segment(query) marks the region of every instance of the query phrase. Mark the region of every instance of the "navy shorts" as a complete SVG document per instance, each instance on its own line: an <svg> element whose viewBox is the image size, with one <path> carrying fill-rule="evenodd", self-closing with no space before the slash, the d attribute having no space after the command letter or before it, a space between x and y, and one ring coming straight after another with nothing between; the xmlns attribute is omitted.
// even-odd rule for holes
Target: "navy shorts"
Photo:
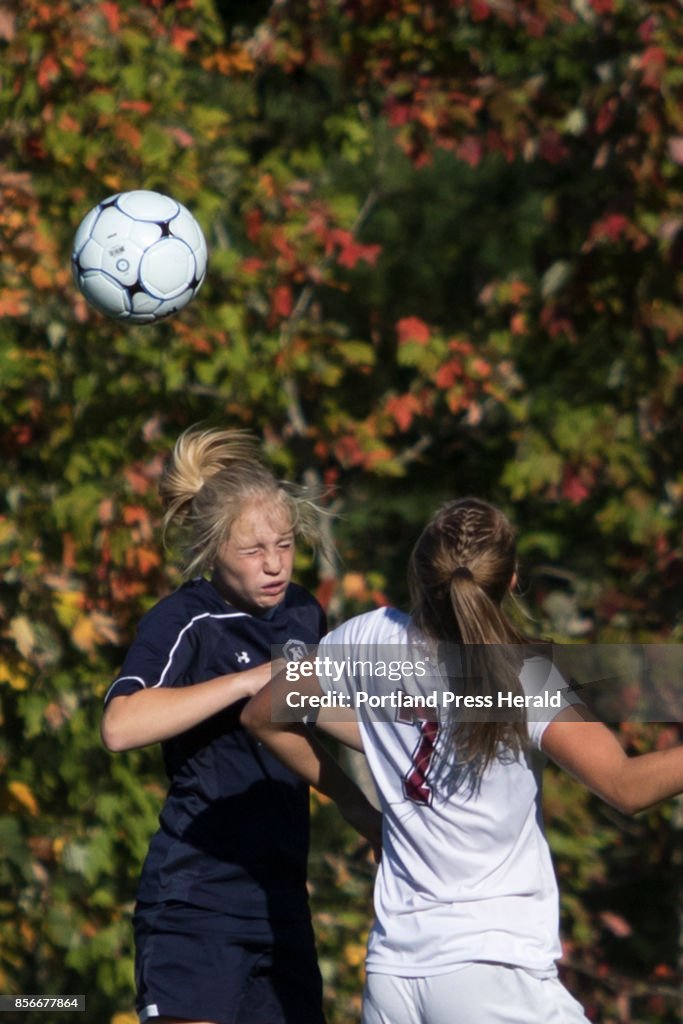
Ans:
<svg viewBox="0 0 683 1024"><path fill-rule="evenodd" d="M140 1023L154 1024L155 1017L166 1016L223 1024L325 1024L322 1008L322 981L318 966L311 921L302 920L274 926L265 921L239 918L173 901L160 904L138 904L133 920L135 933L137 1006Z"/></svg>

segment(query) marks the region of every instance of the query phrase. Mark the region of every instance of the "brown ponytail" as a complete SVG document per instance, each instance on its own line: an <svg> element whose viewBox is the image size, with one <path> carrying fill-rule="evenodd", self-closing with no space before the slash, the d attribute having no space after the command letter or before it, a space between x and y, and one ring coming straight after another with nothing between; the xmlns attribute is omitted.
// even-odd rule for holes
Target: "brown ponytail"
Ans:
<svg viewBox="0 0 683 1024"><path fill-rule="evenodd" d="M516 569L516 536L513 528L501 511L479 499L466 498L445 505L428 523L413 550L409 566L409 580L414 624L425 634L435 640L457 645L465 664L463 692L490 697L492 706L497 708L499 692L522 694L519 676L523 656L508 645L531 644L531 639L517 628L501 607ZM528 737L524 712L507 714L507 721L488 720L460 721L453 729L460 759L485 767L495 756L501 743L516 753L523 751Z"/></svg>

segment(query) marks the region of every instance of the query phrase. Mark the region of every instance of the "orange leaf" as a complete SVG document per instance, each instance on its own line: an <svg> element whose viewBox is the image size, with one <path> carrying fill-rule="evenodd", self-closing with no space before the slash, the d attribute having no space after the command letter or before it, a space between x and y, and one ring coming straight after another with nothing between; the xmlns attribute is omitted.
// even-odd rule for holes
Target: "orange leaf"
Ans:
<svg viewBox="0 0 683 1024"><path fill-rule="evenodd" d="M355 600L365 600L369 594L364 575L359 572L349 572L344 575L342 579L342 591L345 598Z"/></svg>
<svg viewBox="0 0 683 1024"><path fill-rule="evenodd" d="M39 290L48 290L53 284L53 276L47 272L44 267L37 265L31 269L30 275L32 284Z"/></svg>
<svg viewBox="0 0 683 1024"><path fill-rule="evenodd" d="M126 525L132 525L142 523L147 523L149 519L149 512L142 506L138 506L130 505L123 508L123 520Z"/></svg>
<svg viewBox="0 0 683 1024"><path fill-rule="evenodd" d="M0 291L0 317L15 317L25 314L28 310L28 305L26 301L27 293L22 290L4 289Z"/></svg>
<svg viewBox="0 0 683 1024"><path fill-rule="evenodd" d="M80 133L81 129L80 123L68 113L64 112L60 118L58 127L61 132L76 133Z"/></svg>
<svg viewBox="0 0 683 1024"><path fill-rule="evenodd" d="M19 804L33 816L37 816L39 812L39 808L36 799L27 784L19 781L13 781L8 784L8 790L15 801Z"/></svg>
<svg viewBox="0 0 683 1024"><path fill-rule="evenodd" d="M160 554L153 548L140 546L131 549L129 553L130 557L127 559L127 563L132 567L136 565L142 575L146 575L153 569L159 566L161 562Z"/></svg>
<svg viewBox="0 0 683 1024"><path fill-rule="evenodd" d="M121 141L129 143L131 147L136 150L139 149L142 138L141 132L128 121L117 119L114 125L114 131L117 138Z"/></svg>
<svg viewBox="0 0 683 1024"><path fill-rule="evenodd" d="M197 34L193 30L183 28L179 26L174 26L171 33L171 45L182 54L186 53L190 43L197 38Z"/></svg>

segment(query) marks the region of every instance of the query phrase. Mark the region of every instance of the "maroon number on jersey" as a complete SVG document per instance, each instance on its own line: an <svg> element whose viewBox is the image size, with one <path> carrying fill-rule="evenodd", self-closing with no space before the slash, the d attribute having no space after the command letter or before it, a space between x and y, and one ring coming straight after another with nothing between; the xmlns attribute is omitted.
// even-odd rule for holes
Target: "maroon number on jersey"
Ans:
<svg viewBox="0 0 683 1024"><path fill-rule="evenodd" d="M432 791L427 781L428 774L434 755L439 726L438 721L420 721L420 738L412 756L411 766L403 779L403 787L405 796L414 802L426 805L431 805Z"/></svg>

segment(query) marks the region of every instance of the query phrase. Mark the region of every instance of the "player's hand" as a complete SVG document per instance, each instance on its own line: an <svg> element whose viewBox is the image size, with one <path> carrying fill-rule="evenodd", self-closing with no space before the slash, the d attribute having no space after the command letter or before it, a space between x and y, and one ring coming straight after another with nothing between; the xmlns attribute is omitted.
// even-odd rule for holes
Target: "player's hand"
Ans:
<svg viewBox="0 0 683 1024"><path fill-rule="evenodd" d="M271 662L268 662L240 673L240 680L247 688L248 696L254 696L280 672L284 667L286 663L282 659Z"/></svg>

